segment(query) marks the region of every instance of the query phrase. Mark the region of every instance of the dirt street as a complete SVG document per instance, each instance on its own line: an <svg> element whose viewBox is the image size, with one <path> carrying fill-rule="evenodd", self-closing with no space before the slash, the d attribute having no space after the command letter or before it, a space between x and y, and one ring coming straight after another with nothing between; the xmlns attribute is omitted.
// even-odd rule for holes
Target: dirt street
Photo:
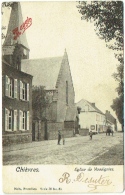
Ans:
<svg viewBox="0 0 125 195"><path fill-rule="evenodd" d="M65 145L62 145L62 139L61 141L61 145L57 145L57 140L53 140L37 142L33 142L29 144L25 144L25 149L18 150L6 152L3 152L3 165L11 165L42 164L59 164L63 165L74 164L84 165L91 164L91 161L102 155L106 152L113 146L114 146L121 143L119 142L123 142L123 133L114 133L114 136L110 135L111 136L107 136L104 134L93 135L93 139L91 140L90 141L89 136L81 136L77 137L69 138L66 139ZM15 148L16 150L16 145Z"/></svg>

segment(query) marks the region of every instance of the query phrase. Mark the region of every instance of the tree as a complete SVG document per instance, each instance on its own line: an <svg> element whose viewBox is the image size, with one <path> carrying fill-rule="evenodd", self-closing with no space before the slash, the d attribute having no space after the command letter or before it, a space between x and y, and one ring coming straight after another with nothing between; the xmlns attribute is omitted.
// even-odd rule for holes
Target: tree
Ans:
<svg viewBox="0 0 125 195"><path fill-rule="evenodd" d="M113 105L112 103L111 108L115 111L119 121L122 125L123 127L123 112L124 82L124 76L123 72L124 68L123 49L123 42L124 44L123 37L123 2L121 1L93 1L89 2L85 1L80 1L82 2L79 2L77 7L80 14L82 14L82 15L81 19L84 20L89 21L94 23L96 33L99 37L100 39L104 39L108 48L113 50L117 53L115 53L115 57L117 58L119 64L117 66L117 73L114 73L113 76L118 83L118 87L116 89L118 96L117 98L113 100Z"/></svg>
<svg viewBox="0 0 125 195"><path fill-rule="evenodd" d="M38 118L42 120L42 119L46 118L46 113L45 115L47 105L49 104L49 100L46 94L46 92L45 87L41 86L33 86L32 89L32 102L33 118L39 117Z"/></svg>
<svg viewBox="0 0 125 195"><path fill-rule="evenodd" d="M115 111L119 121L122 125L122 132L124 129L124 117L123 113L124 105L124 97L125 96L121 95L120 96L113 100L113 105L112 103L111 108Z"/></svg>
<svg viewBox="0 0 125 195"><path fill-rule="evenodd" d="M4 12L3 10L5 9L3 8L7 8L10 9L12 6L14 2L2 2L2 16ZM4 33L2 32L1 36L3 40L4 38L5 40L5 36L6 37ZM2 26L2 30L5 30L6 28L6 26Z"/></svg>
<svg viewBox="0 0 125 195"><path fill-rule="evenodd" d="M80 2L79 1L79 5L77 7L79 11L82 15L81 19L89 21L94 22L95 30L97 34L100 38L105 40L107 42L114 40L114 43L110 46L112 46L112 49L119 50L123 50L123 2L121 1L92 1L90 2L84 1Z"/></svg>

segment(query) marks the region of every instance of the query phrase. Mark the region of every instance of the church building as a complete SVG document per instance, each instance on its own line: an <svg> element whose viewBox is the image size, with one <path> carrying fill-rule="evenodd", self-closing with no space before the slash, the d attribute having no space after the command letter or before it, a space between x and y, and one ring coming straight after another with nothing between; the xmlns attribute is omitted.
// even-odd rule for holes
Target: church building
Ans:
<svg viewBox="0 0 125 195"><path fill-rule="evenodd" d="M66 51L65 49L64 55L60 57L55 57L39 59L24 59L21 61L21 65L22 71L27 73L33 75L33 85L36 86L44 86L46 91L46 95L51 99L49 106L46 109L47 128L48 134L48 139L55 139L57 138L58 130L62 130L63 134L65 134L65 137L71 137L76 133L78 132L78 120L79 122L78 112L74 102L75 96L75 95L72 78L69 63L68 56Z"/></svg>
<svg viewBox="0 0 125 195"><path fill-rule="evenodd" d="M57 139L59 129L62 130L64 137L72 137L76 133L78 133L78 123L79 121L78 112L74 102L75 95L71 73L69 64L68 55L65 49L64 55L60 57L56 57L37 59L29 59L29 54L30 50L27 42L25 30L26 25L32 25L32 19L27 17L27 22L23 22L21 7L19 2L12 3L12 8L6 37L3 46L3 114L3 144L18 143L28 142L40 140L51 139ZM46 121L38 121L38 128L36 129L33 121L36 120L32 118L32 85L37 86L44 86L46 93L50 100L49 106L46 109L45 115Z"/></svg>

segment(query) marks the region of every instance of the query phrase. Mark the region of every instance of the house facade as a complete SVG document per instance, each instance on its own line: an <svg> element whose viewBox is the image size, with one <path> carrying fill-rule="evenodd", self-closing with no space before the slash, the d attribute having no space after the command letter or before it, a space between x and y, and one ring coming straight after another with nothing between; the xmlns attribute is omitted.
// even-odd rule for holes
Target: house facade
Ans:
<svg viewBox="0 0 125 195"><path fill-rule="evenodd" d="M80 115L79 114L79 119L80 129L88 129L94 132L94 133L103 132L104 132L106 127L105 128L106 122L105 114L98 109L95 105L95 103L91 103L86 100L83 99L76 104L76 105L81 108Z"/></svg>
<svg viewBox="0 0 125 195"><path fill-rule="evenodd" d="M24 58L28 58L28 56L25 52L25 51L29 52L25 35L25 32L23 35L23 39L18 37L17 40L14 40L14 36L12 32L13 29L20 25L23 21L22 16L17 13L21 13L21 9L20 4L15 2L12 7L7 33L2 49L3 51L2 56L3 54L2 67L2 122L2 136L3 144L4 146L13 144L31 142L32 140L32 76L26 73L21 71L21 59Z"/></svg>

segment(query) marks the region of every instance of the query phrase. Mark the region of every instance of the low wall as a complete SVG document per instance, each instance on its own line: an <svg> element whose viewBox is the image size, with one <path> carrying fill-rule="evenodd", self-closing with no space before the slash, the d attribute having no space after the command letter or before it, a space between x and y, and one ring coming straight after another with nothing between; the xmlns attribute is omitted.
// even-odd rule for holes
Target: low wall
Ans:
<svg viewBox="0 0 125 195"><path fill-rule="evenodd" d="M30 133L20 133L22 134L18 134L4 135L2 137L2 142L3 148L5 146L9 146L15 144L28 143L32 142L32 134Z"/></svg>
<svg viewBox="0 0 125 195"><path fill-rule="evenodd" d="M81 136L85 136L89 135L89 129L79 129L79 133Z"/></svg>
<svg viewBox="0 0 125 195"><path fill-rule="evenodd" d="M66 128L65 130L64 125L64 123L60 123L48 122L47 125L48 139L50 140L54 140L58 139L58 130L60 129L62 134L63 134L65 138L72 137L73 137L73 128Z"/></svg>

